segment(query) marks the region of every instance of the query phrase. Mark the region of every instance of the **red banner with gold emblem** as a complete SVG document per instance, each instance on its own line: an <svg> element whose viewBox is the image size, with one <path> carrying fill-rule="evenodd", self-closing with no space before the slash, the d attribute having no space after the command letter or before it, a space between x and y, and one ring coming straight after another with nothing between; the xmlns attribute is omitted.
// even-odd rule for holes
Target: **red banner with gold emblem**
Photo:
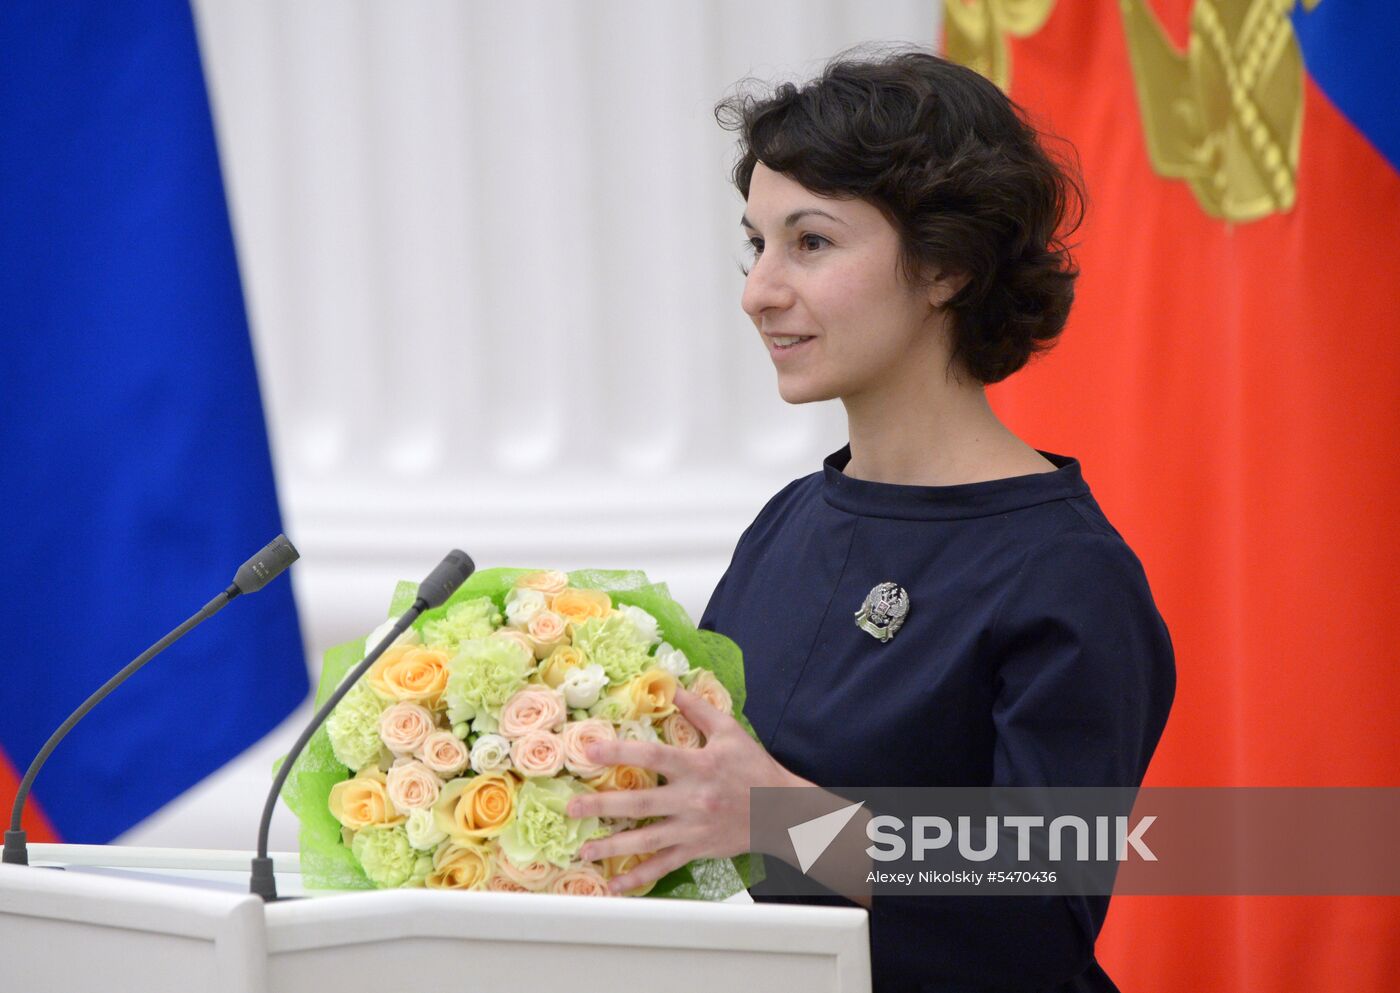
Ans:
<svg viewBox="0 0 1400 993"><path fill-rule="evenodd" d="M1091 203L1076 255L1083 271L1069 325L1056 349L990 393L1011 428L1040 449L1077 456L1100 502L1142 559L1176 647L1179 680L1174 710L1148 776L1148 785L1400 786L1400 601L1394 561L1400 542L1400 131L1395 53L1400 52L1400 13L1395 5L1334 0L948 0L944 50L1001 82L1039 125L1076 146ZM1123 990L1139 991L1390 990L1400 974L1400 897L1121 897L1114 900L1098 945L1099 959Z"/></svg>

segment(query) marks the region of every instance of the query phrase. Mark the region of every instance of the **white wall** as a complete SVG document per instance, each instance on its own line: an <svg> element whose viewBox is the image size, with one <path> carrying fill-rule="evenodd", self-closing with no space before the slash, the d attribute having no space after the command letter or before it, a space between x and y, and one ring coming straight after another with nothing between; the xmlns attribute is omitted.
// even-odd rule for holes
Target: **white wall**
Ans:
<svg viewBox="0 0 1400 993"><path fill-rule="evenodd" d="M739 534L771 494L846 442L839 404L791 408L778 398L771 363L739 303L742 201L727 181L735 143L713 120L712 107L741 77L806 78L837 50L871 39L934 44L940 12L937 0L555 0L511 3L458 0L194 0L256 347L286 526L304 556L293 571L309 658L376 625L397 579L418 579L452 545L466 549L479 565L640 567L666 583L697 620ZM251 844L271 761L287 747L306 714L122 839L126 843L245 848ZM272 847L294 848L294 823L280 812Z"/></svg>

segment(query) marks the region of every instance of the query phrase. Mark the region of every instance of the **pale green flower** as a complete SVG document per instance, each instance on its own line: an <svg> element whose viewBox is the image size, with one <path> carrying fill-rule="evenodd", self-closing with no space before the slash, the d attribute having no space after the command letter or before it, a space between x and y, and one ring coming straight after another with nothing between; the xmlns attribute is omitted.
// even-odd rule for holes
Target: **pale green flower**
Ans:
<svg viewBox="0 0 1400 993"><path fill-rule="evenodd" d="M485 596L459 602L448 607L444 617L424 622L423 635L426 643L435 646L439 645L455 650L465 641L485 638L501 625L502 617L491 599Z"/></svg>
<svg viewBox="0 0 1400 993"><path fill-rule="evenodd" d="M566 868L585 842L596 835L599 825L598 817L570 818L566 812L568 801L576 795L591 791L569 775L546 779L528 779L516 793L514 819L497 838L502 850L513 864L524 866L538 859Z"/></svg>
<svg viewBox="0 0 1400 993"><path fill-rule="evenodd" d="M509 697L524 686L533 661L521 646L509 640L496 638L480 638L463 642L458 652L449 665L449 678L444 696L448 709L448 719L453 725L479 717L494 718ZM486 729L476 726L477 732Z"/></svg>
<svg viewBox="0 0 1400 993"><path fill-rule="evenodd" d="M410 877L403 885L407 887L425 887L427 877L433 872L433 860L431 854L415 853L417 857Z"/></svg>
<svg viewBox="0 0 1400 993"><path fill-rule="evenodd" d="M325 724L336 759L350 769L359 770L379 756L382 745L378 730L379 718L390 701L383 701L373 692L365 681L360 680L333 709Z"/></svg>
<svg viewBox="0 0 1400 993"><path fill-rule="evenodd" d="M623 683L633 678L650 666L649 646L633 622L624 615L615 613L603 618L590 618L576 625L573 634L573 645L585 656L585 662L601 666L612 684Z"/></svg>
<svg viewBox="0 0 1400 993"><path fill-rule="evenodd" d="M619 724L626 718L631 706L628 702L620 697L610 695L601 697L587 712L589 717L605 720L613 724Z"/></svg>
<svg viewBox="0 0 1400 993"><path fill-rule="evenodd" d="M356 833L351 845L352 853L359 862L367 877L380 888L392 888L402 886L413 877L420 855L411 847L404 827L395 825L391 827L379 826L366 827Z"/></svg>

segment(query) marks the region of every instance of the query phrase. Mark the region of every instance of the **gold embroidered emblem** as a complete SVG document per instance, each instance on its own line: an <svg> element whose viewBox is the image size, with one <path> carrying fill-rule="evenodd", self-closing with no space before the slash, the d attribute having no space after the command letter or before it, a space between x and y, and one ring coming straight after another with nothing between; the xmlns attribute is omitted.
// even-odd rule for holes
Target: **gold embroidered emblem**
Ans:
<svg viewBox="0 0 1400 993"><path fill-rule="evenodd" d="M1053 9L1054 0L946 0L944 7L944 44L947 57L976 71L994 82L1004 91L1010 91L1011 65L1007 36L1027 37L1040 29Z"/></svg>
<svg viewBox="0 0 1400 993"><path fill-rule="evenodd" d="M1189 42L1183 53L1173 46L1146 0L1119 0L1149 157L1154 170L1163 177L1184 180L1207 215L1237 222L1251 221L1292 208L1296 197L1296 178L1303 113L1303 62L1289 16L1296 0L1197 0L1191 10ZM1305 8L1311 10L1321 0L1301 0Z"/></svg>

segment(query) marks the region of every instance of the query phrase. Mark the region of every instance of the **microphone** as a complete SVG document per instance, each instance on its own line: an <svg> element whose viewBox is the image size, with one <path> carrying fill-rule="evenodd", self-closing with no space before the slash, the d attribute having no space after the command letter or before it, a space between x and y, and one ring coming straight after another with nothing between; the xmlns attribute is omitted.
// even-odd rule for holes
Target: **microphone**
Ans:
<svg viewBox="0 0 1400 993"><path fill-rule="evenodd" d="M232 584L183 623L131 662L83 702L48 739L28 768L19 786L12 810L10 827L5 834L2 861L7 864L28 865L27 839L22 827L23 808L37 774L60 742L87 713L148 662L237 597L260 589L291 565L300 555L284 535L279 535L239 568Z"/></svg>
<svg viewBox="0 0 1400 993"><path fill-rule="evenodd" d="M269 902L278 900L273 861L267 854L270 826L277 800L293 766L312 737L341 700L373 664L424 611L442 605L476 569L472 559L459 549L448 553L420 584L414 603L396 622L388 634L367 652L363 660L343 678L339 686L317 711L281 763L266 799L259 826L257 853L251 863L250 892Z"/></svg>

